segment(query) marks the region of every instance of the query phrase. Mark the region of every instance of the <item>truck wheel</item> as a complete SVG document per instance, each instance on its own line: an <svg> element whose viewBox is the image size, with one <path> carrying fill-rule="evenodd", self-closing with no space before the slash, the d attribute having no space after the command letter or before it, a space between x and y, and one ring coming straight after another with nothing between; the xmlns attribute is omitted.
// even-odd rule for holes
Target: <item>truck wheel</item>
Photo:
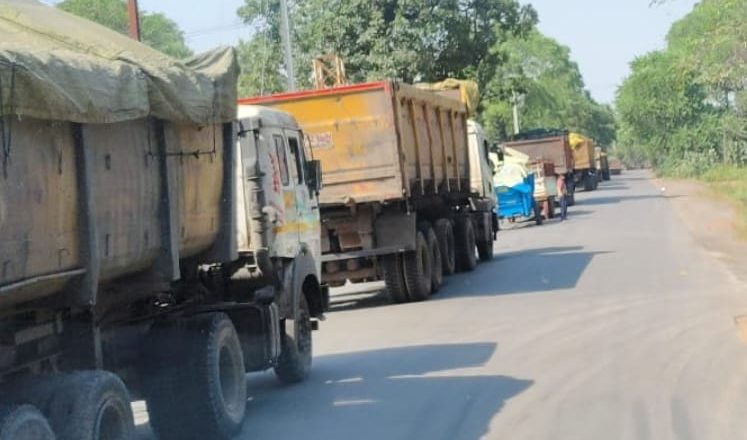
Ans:
<svg viewBox="0 0 747 440"><path fill-rule="evenodd" d="M456 272L456 262L455 249L454 228L452 222L445 218L443 218L436 221L434 227L441 253L442 273L446 276L450 276Z"/></svg>
<svg viewBox="0 0 747 440"><path fill-rule="evenodd" d="M146 398L152 426L162 440L171 439L230 439L238 432L244 419L246 404L246 378L242 351L237 333L230 318L223 313L209 313L190 318L179 326L175 324L159 330L155 336L159 340L150 354L155 361L155 368L148 376Z"/></svg>
<svg viewBox="0 0 747 440"><path fill-rule="evenodd" d="M493 252L493 241L487 241L485 242L477 242L477 248L480 261L485 262L492 261L494 253Z"/></svg>
<svg viewBox="0 0 747 440"><path fill-rule="evenodd" d="M305 296L302 292L299 296L298 315L293 319L284 319L284 328L281 332L281 352L274 370L279 380L285 383L295 383L303 381L308 377L312 361L312 326L309 306Z"/></svg>
<svg viewBox="0 0 747 440"><path fill-rule="evenodd" d="M473 222L469 217L462 217L457 220L456 229L456 261L458 270L464 272L473 271L477 264L477 259L475 254L476 240Z"/></svg>
<svg viewBox="0 0 747 440"><path fill-rule="evenodd" d="M569 195L565 197L567 197L567 205L568 207L576 205L575 204L575 192L573 193L569 193Z"/></svg>
<svg viewBox="0 0 747 440"><path fill-rule="evenodd" d="M443 266L441 258L441 251L435 231L428 223L421 225L421 229L426 237L431 259L431 293L437 292L443 284L443 272L442 268Z"/></svg>
<svg viewBox="0 0 747 440"><path fill-rule="evenodd" d="M583 178L583 186L585 191L592 191L594 187L593 183L593 179L591 175L588 173L584 173Z"/></svg>
<svg viewBox="0 0 747 440"><path fill-rule="evenodd" d="M59 440L130 440L134 435L134 420L129 393L121 379L115 374L105 371L83 371L59 377L59 384L53 392L48 410L51 424Z"/></svg>
<svg viewBox="0 0 747 440"><path fill-rule="evenodd" d="M32 405L20 405L7 407L0 409L0 440L54 440L55 436L47 420L44 416L37 408Z"/></svg>
<svg viewBox="0 0 747 440"><path fill-rule="evenodd" d="M404 278L402 257L399 253L392 255L388 255L382 258L382 261L384 269L385 283L389 294L393 302L398 303L405 303L409 301L406 284Z"/></svg>
<svg viewBox="0 0 747 440"><path fill-rule="evenodd" d="M534 210L534 218L536 225L541 226L543 223L543 216L540 207L535 203L533 210Z"/></svg>
<svg viewBox="0 0 747 440"><path fill-rule="evenodd" d="M412 301L424 301L430 296L432 284L432 264L430 251L426 237L421 231L416 231L416 250L404 253L403 262L405 281L409 298Z"/></svg>

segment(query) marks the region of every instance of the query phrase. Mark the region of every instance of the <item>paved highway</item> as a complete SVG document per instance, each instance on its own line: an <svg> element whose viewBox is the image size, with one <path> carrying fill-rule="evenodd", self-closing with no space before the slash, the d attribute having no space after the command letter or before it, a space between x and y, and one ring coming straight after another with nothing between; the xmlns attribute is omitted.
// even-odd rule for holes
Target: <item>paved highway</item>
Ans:
<svg viewBox="0 0 747 440"><path fill-rule="evenodd" d="M567 223L549 222L539 228L528 223L500 233L494 262L481 265L477 271L449 278L442 292L424 304L390 305L380 295L344 293L335 297L335 308L316 335L314 373L308 382L295 386L279 386L271 373L250 376L251 398L243 439L323 439L327 440L420 439L604 440L609 439L667 440L747 439L747 347L735 330L734 316L747 312L747 290L717 260L698 246L668 200L643 172L632 172L602 185L596 193L581 193Z"/></svg>

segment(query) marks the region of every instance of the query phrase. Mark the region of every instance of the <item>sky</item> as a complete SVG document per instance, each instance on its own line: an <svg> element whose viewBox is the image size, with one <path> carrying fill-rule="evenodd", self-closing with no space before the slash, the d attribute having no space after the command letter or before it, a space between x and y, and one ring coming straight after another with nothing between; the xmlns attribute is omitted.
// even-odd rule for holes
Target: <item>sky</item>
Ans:
<svg viewBox="0 0 747 440"><path fill-rule="evenodd" d="M618 86L629 72L629 64L635 57L665 46L665 37L672 23L690 12L698 0L670 0L662 5L650 6L650 0L519 0L523 3L531 3L538 12L540 19L539 27L542 32L571 48L572 57L579 65L587 86L594 98L601 102L612 103ZM248 38L251 30L239 22L235 11L243 4L242 0L140 0L140 6L142 10L162 12L177 22L186 34L188 45L198 52L220 45L234 44L241 38Z"/></svg>

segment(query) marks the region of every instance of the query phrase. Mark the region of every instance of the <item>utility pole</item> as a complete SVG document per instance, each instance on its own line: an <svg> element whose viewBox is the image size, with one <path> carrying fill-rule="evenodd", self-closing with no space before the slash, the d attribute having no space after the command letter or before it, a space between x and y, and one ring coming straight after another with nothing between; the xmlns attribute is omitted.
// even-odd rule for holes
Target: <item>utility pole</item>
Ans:
<svg viewBox="0 0 747 440"><path fill-rule="evenodd" d="M515 135L519 134L520 130L520 126L518 106L518 96L516 93L515 89L512 89L512 94L513 116L513 126Z"/></svg>
<svg viewBox="0 0 747 440"><path fill-rule="evenodd" d="M129 26L129 33L130 37L138 41L141 41L140 22L139 16L139 12L137 0L128 0Z"/></svg>
<svg viewBox="0 0 747 440"><path fill-rule="evenodd" d="M293 61L291 37L287 0L280 0L280 27L281 37L284 55L285 66L287 77L287 87L289 91L295 91L296 89L295 73Z"/></svg>

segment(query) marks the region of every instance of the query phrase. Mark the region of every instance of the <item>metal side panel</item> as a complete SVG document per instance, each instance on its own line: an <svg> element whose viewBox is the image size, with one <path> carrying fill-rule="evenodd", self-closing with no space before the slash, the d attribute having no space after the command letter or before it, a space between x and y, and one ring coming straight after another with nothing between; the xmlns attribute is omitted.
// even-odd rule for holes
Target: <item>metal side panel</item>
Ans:
<svg viewBox="0 0 747 440"><path fill-rule="evenodd" d="M82 268L80 247L78 206L80 202L76 156L72 124L60 122L43 121L30 118L20 120L13 118L5 127L12 132L12 140L4 169L0 169L0 290L1 302L14 302L33 299L49 294L63 287L69 278L68 274Z"/></svg>

